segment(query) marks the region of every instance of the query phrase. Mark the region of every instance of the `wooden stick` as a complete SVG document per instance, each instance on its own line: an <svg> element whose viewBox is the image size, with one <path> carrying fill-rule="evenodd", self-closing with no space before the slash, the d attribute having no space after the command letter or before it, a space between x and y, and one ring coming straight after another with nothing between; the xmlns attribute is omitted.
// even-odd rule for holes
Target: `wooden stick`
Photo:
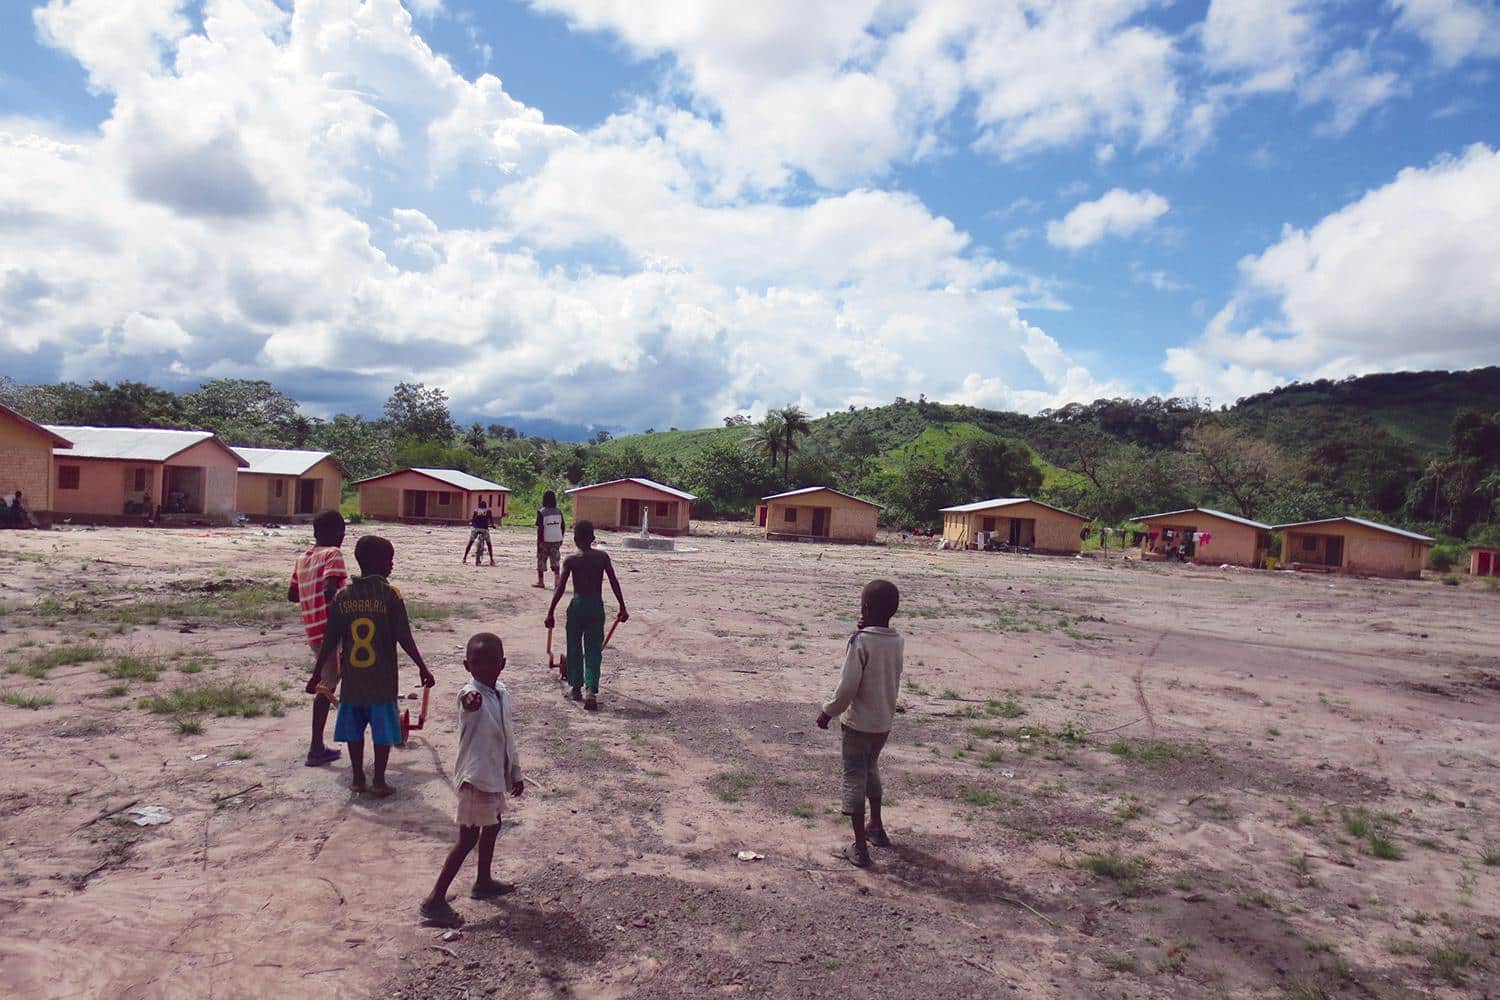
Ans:
<svg viewBox="0 0 1500 1000"><path fill-rule="evenodd" d="M101 820L117 814L126 810L137 804L141 800L137 799L129 802L117 808L102 813L77 828L74 832L78 832L95 823Z"/></svg>
<svg viewBox="0 0 1500 1000"><path fill-rule="evenodd" d="M1144 721L1144 716L1125 724L1107 729L1087 732L1084 736L1093 736L1111 733L1128 727Z"/></svg>
<svg viewBox="0 0 1500 1000"><path fill-rule="evenodd" d="M523 780L530 783L544 792L551 793L551 789L539 782L529 776L523 776Z"/></svg>
<svg viewBox="0 0 1500 1000"><path fill-rule="evenodd" d="M995 898L1003 902L1023 908L1027 910L1048 924L1054 927L1060 927L1057 923L1028 904L1021 900L1003 896L996 896Z"/></svg>
<svg viewBox="0 0 1500 1000"><path fill-rule="evenodd" d="M217 797L211 800L215 804L246 794L252 791L263 787L262 783L256 783L238 792L227 795Z"/></svg>

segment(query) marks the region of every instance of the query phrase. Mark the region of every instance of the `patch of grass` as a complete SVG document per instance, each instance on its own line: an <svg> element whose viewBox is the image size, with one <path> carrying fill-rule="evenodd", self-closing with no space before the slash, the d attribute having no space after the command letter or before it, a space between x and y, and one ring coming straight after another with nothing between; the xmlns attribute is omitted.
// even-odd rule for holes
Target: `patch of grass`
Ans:
<svg viewBox="0 0 1500 1000"><path fill-rule="evenodd" d="M1386 834L1377 832L1370 835L1367 841L1372 856L1384 860L1403 860L1404 852Z"/></svg>
<svg viewBox="0 0 1500 1000"><path fill-rule="evenodd" d="M1172 744L1161 741L1134 741L1121 739L1113 742L1108 746L1109 752L1124 759L1148 763L1162 763L1181 760L1185 755L1182 749Z"/></svg>
<svg viewBox="0 0 1500 1000"><path fill-rule="evenodd" d="M938 697L945 700L958 700L962 698L962 695L958 692L950 688L945 688Z"/></svg>
<svg viewBox="0 0 1500 1000"><path fill-rule="evenodd" d="M243 761L251 759L254 757L253 751L241 748L234 751L231 755L231 759L238 761Z"/></svg>
<svg viewBox="0 0 1500 1000"><path fill-rule="evenodd" d="M1010 719L1018 718L1027 714L1026 709L1013 699L1005 699L1003 700L990 700L986 703L985 710L986 714L995 717Z"/></svg>
<svg viewBox="0 0 1500 1000"><path fill-rule="evenodd" d="M1365 841L1371 855L1382 860L1401 860L1405 855L1389 836L1389 827L1396 818L1386 815L1377 815L1362 806L1353 810L1347 810L1342 813L1343 826L1350 835Z"/></svg>
<svg viewBox="0 0 1500 1000"><path fill-rule="evenodd" d="M1490 845L1480 853L1479 858L1482 864L1492 867L1500 866L1500 845Z"/></svg>
<svg viewBox="0 0 1500 1000"><path fill-rule="evenodd" d="M1119 796L1119 800L1114 810L1115 816L1123 822L1139 817L1145 812L1145 808L1132 793L1124 793Z"/></svg>
<svg viewBox="0 0 1500 1000"><path fill-rule="evenodd" d="M200 735L204 733L204 727L201 721L188 717L179 717L174 720L175 731L179 736Z"/></svg>
<svg viewBox="0 0 1500 1000"><path fill-rule="evenodd" d="M963 794L963 801L971 805L985 807L993 806L999 803L1001 797L986 789L966 789Z"/></svg>
<svg viewBox="0 0 1500 1000"><path fill-rule="evenodd" d="M1317 982L1309 980L1300 980L1288 985L1283 995L1285 1000L1331 1000L1330 994Z"/></svg>
<svg viewBox="0 0 1500 1000"><path fill-rule="evenodd" d="M1206 804L1206 809L1213 818L1220 820L1226 820L1232 817L1233 813L1232 809L1227 803L1221 802L1210 802Z"/></svg>
<svg viewBox="0 0 1500 1000"><path fill-rule="evenodd" d="M754 774L747 772L731 771L718 773L710 780L710 787L720 800L727 803L739 802L746 793L758 783Z"/></svg>
<svg viewBox="0 0 1500 1000"><path fill-rule="evenodd" d="M39 679L46 677L51 670L60 666L71 665L103 659L106 654L102 646L95 644L85 645L62 645L35 655L27 665L9 667L7 672L20 673L32 678Z"/></svg>
<svg viewBox="0 0 1500 1000"><path fill-rule="evenodd" d="M177 663L176 668L179 672L191 675L200 673L207 668L213 665L212 661L208 658L204 657L192 657Z"/></svg>
<svg viewBox="0 0 1500 1000"><path fill-rule="evenodd" d="M1266 735L1272 738L1279 737L1281 734L1281 730L1275 726L1266 727Z"/></svg>
<svg viewBox="0 0 1500 1000"><path fill-rule="evenodd" d="M1473 964L1473 955L1467 950L1454 942L1434 947L1428 955L1429 964L1433 972L1440 978L1453 985L1462 985L1465 981L1465 973Z"/></svg>
<svg viewBox="0 0 1500 1000"><path fill-rule="evenodd" d="M280 696L270 689L238 682L220 685L205 685L177 688L170 695L144 698L138 706L155 714L180 715L196 715L209 714L220 717L236 716L250 718L266 715L279 716L284 712Z"/></svg>
<svg viewBox="0 0 1500 1000"><path fill-rule="evenodd" d="M1146 862L1141 858L1127 858L1112 852L1105 854L1091 855L1080 861L1080 867L1098 877L1113 880L1126 892L1133 893L1138 887L1140 879L1146 868Z"/></svg>
<svg viewBox="0 0 1500 1000"><path fill-rule="evenodd" d="M35 710L52 705L55 701L50 697L43 695L36 695L14 691L7 691L0 694L0 702L17 708Z"/></svg>
<svg viewBox="0 0 1500 1000"><path fill-rule="evenodd" d="M119 697L128 694L129 690L128 684L121 683L108 686L103 690L103 694L107 697Z"/></svg>
<svg viewBox="0 0 1500 1000"><path fill-rule="evenodd" d="M1128 953L1122 953L1106 956L1102 960L1102 964L1111 971L1118 973L1136 973L1139 968L1139 963L1135 956Z"/></svg>
<svg viewBox="0 0 1500 1000"><path fill-rule="evenodd" d="M115 679L140 680L154 682L159 678L159 668L157 664L141 657L122 655L115 658L111 664L101 669L101 673Z"/></svg>

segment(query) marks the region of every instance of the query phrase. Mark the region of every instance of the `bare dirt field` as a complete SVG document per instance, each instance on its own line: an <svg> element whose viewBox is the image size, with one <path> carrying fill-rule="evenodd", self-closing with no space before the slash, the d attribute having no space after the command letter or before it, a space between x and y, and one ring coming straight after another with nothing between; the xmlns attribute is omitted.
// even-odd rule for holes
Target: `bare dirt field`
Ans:
<svg viewBox="0 0 1500 1000"><path fill-rule="evenodd" d="M606 654L600 714L586 715L548 674L530 531L496 532L496 568L459 565L466 529L354 526L347 542L372 529L396 542L396 582L416 615L417 640L439 678L429 725L391 758L396 797L378 802L349 792L347 764L306 768L308 650L284 586L307 529L86 530L0 534L0 965L7 997L817 997L1500 997L1500 594L1476 584L1374 581L1078 559L769 543L732 530L688 540L698 552L648 555L611 546L633 614ZM517 890L493 902L469 900L473 858L454 886L466 928L447 942L415 914L454 835L452 773L463 639L482 627L504 636L528 790L500 836L496 872ZM829 856L848 836L837 810L837 736L814 727L818 703L832 690L863 583L880 575L900 584L907 655L902 710L885 757L891 847L858 872ZM170 823L137 827L121 808L164 806ZM416 691L415 669L403 661L403 690Z"/></svg>

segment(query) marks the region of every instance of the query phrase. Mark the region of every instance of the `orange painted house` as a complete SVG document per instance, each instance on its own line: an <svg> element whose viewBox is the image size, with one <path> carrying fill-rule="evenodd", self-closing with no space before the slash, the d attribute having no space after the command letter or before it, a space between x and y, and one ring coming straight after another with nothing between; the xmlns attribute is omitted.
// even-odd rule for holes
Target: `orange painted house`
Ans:
<svg viewBox="0 0 1500 1000"><path fill-rule="evenodd" d="M1486 547L1473 547L1470 552L1469 572L1471 576L1486 577L1500 577L1500 548Z"/></svg>
<svg viewBox="0 0 1500 1000"><path fill-rule="evenodd" d="M627 478L608 482L572 488L566 491L573 499L574 522L589 520L599 529L623 530L640 529L643 515L648 519L648 531L667 536L690 533L691 505L696 499L695 495L643 478Z"/></svg>
<svg viewBox="0 0 1500 1000"><path fill-rule="evenodd" d="M8 505L18 489L22 494L23 509L28 510L41 522L52 509L53 499L52 457L54 449L68 449L73 446L69 439L32 421L9 407L0 404L0 492Z"/></svg>
<svg viewBox="0 0 1500 1000"><path fill-rule="evenodd" d="M465 524L482 500L491 508L497 521L506 514L509 491L506 487L456 470L412 468L368 478L357 482L361 515L367 519L442 524Z"/></svg>
<svg viewBox="0 0 1500 1000"><path fill-rule="evenodd" d="M325 509L338 509L346 471L331 453L318 451L255 448L235 446L234 450L250 464L237 474L237 511L252 517L310 518Z"/></svg>
<svg viewBox="0 0 1500 1000"><path fill-rule="evenodd" d="M51 425L46 429L71 441L74 447L53 457L54 513L79 520L144 522L157 510L163 523L190 523L194 521L231 522L235 509L237 472L248 463L212 433L205 431Z"/></svg>
<svg viewBox="0 0 1500 1000"><path fill-rule="evenodd" d="M943 541L949 548L972 549L990 546L1055 554L1073 554L1081 551L1083 531L1089 523L1089 518L1028 498L996 498L942 509L943 521Z"/></svg>
<svg viewBox="0 0 1500 1000"><path fill-rule="evenodd" d="M1274 528L1283 534L1281 560L1282 565L1301 571L1334 572L1356 575L1419 579L1433 541L1431 537L1355 517L1343 516L1319 520L1280 525Z"/></svg>
<svg viewBox="0 0 1500 1000"><path fill-rule="evenodd" d="M766 528L766 538L774 540L812 540L857 543L872 543L876 537L880 505L827 487L813 486L764 497L757 509L757 524Z"/></svg>
<svg viewBox="0 0 1500 1000"><path fill-rule="evenodd" d="M1167 559L1178 544L1185 545L1190 561L1204 565L1234 565L1257 568L1264 567L1270 543L1270 526L1239 516L1207 508L1192 508L1184 510L1135 517L1130 520L1142 526L1141 555L1142 559Z"/></svg>

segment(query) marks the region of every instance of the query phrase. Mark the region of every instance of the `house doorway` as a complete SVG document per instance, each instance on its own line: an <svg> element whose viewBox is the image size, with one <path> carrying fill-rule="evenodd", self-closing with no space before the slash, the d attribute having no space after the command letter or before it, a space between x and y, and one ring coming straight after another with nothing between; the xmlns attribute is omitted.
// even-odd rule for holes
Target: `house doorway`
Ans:
<svg viewBox="0 0 1500 1000"><path fill-rule="evenodd" d="M164 513L204 513L204 495L205 469L201 467L168 466L166 470Z"/></svg>
<svg viewBox="0 0 1500 1000"><path fill-rule="evenodd" d="M1340 567L1342 563L1343 538L1339 536L1327 536L1326 543L1324 565L1332 567Z"/></svg>
<svg viewBox="0 0 1500 1000"><path fill-rule="evenodd" d="M295 514L309 514L314 512L317 501L317 491L318 481L313 479L302 479L297 482L296 507Z"/></svg>
<svg viewBox="0 0 1500 1000"><path fill-rule="evenodd" d="M412 497L411 516L424 519L427 515L427 491L415 491L409 495Z"/></svg>
<svg viewBox="0 0 1500 1000"><path fill-rule="evenodd" d="M816 537L826 537L828 533L829 508L813 508L812 518L811 534Z"/></svg>

